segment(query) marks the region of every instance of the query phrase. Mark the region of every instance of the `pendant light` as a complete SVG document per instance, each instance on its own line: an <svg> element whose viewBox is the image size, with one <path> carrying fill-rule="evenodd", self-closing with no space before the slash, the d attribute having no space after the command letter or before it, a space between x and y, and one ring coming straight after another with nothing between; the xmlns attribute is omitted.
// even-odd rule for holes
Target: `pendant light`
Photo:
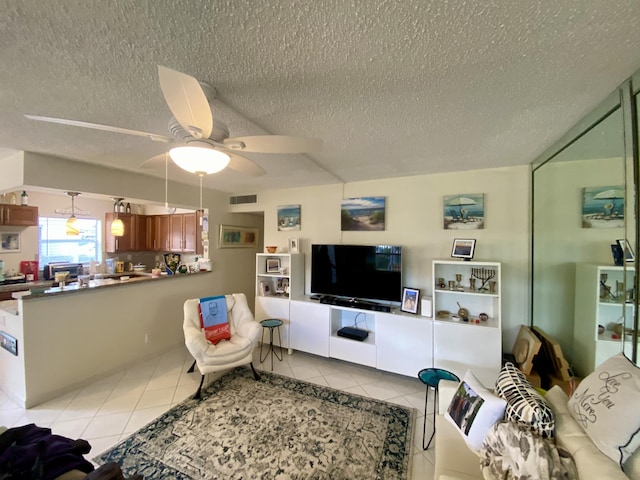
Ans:
<svg viewBox="0 0 640 480"><path fill-rule="evenodd" d="M112 197L114 201L114 208L116 217L113 221L110 228L112 236L124 236L124 225L121 219L118 218L118 208L121 203L124 199L120 197Z"/></svg>
<svg viewBox="0 0 640 480"><path fill-rule="evenodd" d="M80 236L80 230L77 224L77 219L75 215L75 206L74 202L75 198L81 194L78 192L64 192L71 197L71 216L67 219L66 224L66 236Z"/></svg>

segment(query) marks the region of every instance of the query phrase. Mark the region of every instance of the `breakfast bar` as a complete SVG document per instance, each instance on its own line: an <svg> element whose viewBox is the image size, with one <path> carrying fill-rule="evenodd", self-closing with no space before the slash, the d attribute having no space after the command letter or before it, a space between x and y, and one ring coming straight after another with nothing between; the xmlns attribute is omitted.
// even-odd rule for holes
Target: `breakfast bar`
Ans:
<svg viewBox="0 0 640 480"><path fill-rule="evenodd" d="M0 330L17 340L16 354L6 349L0 349L0 388L17 403L28 408L73 390L183 343L183 303L188 298L196 298L221 292L216 273L210 272L195 273L154 278L150 276L133 276L126 280L106 279L97 285L93 279L86 288L72 285L39 289L29 294L23 292L14 299L0 302Z"/></svg>

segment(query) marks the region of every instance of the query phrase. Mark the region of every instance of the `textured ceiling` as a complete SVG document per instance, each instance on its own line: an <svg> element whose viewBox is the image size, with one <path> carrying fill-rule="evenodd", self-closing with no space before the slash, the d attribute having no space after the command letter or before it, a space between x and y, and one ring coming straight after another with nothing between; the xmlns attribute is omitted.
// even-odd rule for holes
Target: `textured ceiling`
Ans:
<svg viewBox="0 0 640 480"><path fill-rule="evenodd" d="M4 0L0 17L0 147L45 153L137 171L142 161L166 150L166 146L143 138L32 121L23 117L25 113L66 118L168 135L170 112L163 99L157 76L157 64L185 72L218 88L219 100L213 103L214 116L227 124L232 136L267 133L318 137L324 141L323 151L312 156L246 154L269 172L265 177L249 177L229 170L205 178L205 186L235 193L250 193L264 189L528 164L640 66L640 1L604 0L495 0L491 1L395 0L284 0L170 1ZM173 170L176 180L197 184L195 177ZM163 169L142 172L163 176Z"/></svg>

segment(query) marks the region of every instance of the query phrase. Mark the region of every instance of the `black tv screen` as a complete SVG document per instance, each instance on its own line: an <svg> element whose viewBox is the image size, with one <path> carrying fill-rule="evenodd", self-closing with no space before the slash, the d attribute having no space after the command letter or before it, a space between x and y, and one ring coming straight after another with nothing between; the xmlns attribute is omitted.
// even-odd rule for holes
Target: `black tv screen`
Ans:
<svg viewBox="0 0 640 480"><path fill-rule="evenodd" d="M400 302L402 294L402 247L385 245L344 245L312 244L311 249L311 293L370 300Z"/></svg>

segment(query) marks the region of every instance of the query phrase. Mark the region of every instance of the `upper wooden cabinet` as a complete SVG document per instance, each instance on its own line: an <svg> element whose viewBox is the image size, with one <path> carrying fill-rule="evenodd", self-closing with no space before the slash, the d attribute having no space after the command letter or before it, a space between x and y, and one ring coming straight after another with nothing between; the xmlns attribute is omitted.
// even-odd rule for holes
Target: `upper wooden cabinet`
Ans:
<svg viewBox="0 0 640 480"><path fill-rule="evenodd" d="M38 226L38 207L32 206L25 206L9 204L2 204L0 207L0 225L11 226Z"/></svg>
<svg viewBox="0 0 640 480"><path fill-rule="evenodd" d="M154 218L154 242L153 251L170 251L170 224L169 215L155 215Z"/></svg>
<svg viewBox="0 0 640 480"><path fill-rule="evenodd" d="M105 240L105 250L107 253L128 252L137 250L136 237L136 219L137 215L119 213L118 218L124 223L124 235L122 236L116 237L111 234L110 227L116 216L115 213L106 213L105 216L104 234Z"/></svg>
<svg viewBox="0 0 640 480"><path fill-rule="evenodd" d="M184 252L202 253L201 229L199 227L199 221L201 214L199 213L177 214L170 216L170 247L171 251Z"/></svg>
<svg viewBox="0 0 640 480"><path fill-rule="evenodd" d="M202 254L203 249L199 221L201 213L195 213L167 215L152 215L118 214L124 225L124 236L115 238L110 232L110 226L115 218L115 213L105 213L105 252L110 253L137 251L185 252Z"/></svg>

